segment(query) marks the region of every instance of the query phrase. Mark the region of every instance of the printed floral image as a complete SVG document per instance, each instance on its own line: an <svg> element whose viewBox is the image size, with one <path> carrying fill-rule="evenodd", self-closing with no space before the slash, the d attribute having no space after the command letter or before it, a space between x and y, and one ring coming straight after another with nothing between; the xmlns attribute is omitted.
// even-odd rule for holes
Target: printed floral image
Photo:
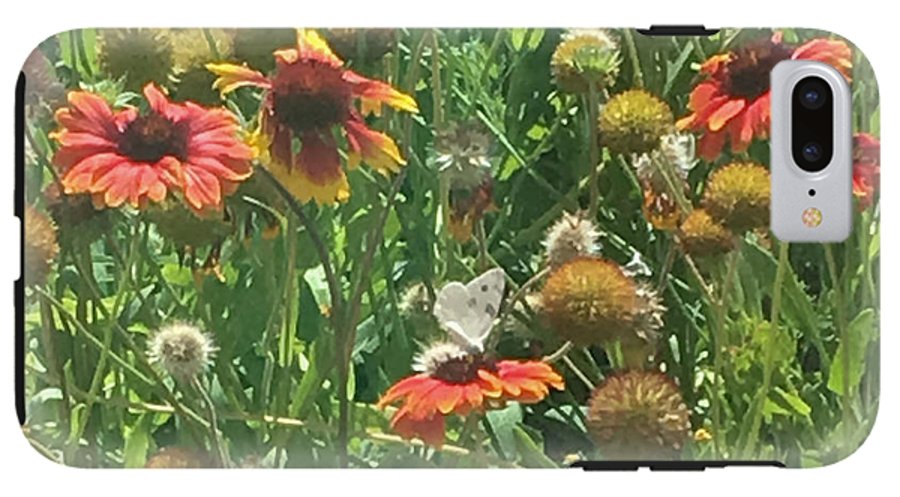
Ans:
<svg viewBox="0 0 900 497"><path fill-rule="evenodd" d="M831 33L802 29L725 29L707 37L649 37L630 29L334 29L83 29L52 36L31 53L25 66L24 252L24 433L33 447L49 460L76 467L180 468L427 467L560 467L620 461L774 461L791 467L828 465L852 455L872 429L879 401L880 126L878 93L871 67L855 46ZM812 60L831 65L847 78L853 94L853 234L841 244L787 244L770 233L769 72L784 60Z"/></svg>

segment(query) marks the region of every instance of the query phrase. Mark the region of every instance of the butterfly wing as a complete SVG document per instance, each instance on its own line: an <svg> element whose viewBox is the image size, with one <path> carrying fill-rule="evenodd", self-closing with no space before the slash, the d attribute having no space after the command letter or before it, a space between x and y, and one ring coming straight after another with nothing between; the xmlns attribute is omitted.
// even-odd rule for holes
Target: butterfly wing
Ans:
<svg viewBox="0 0 900 497"><path fill-rule="evenodd" d="M434 306L433 313L441 326L450 334L453 341L459 345L467 347L472 345L465 330L473 324L477 319L472 308L468 305L469 295L466 286L458 282L449 282L439 292Z"/></svg>
<svg viewBox="0 0 900 497"><path fill-rule="evenodd" d="M466 286L469 296L468 304L474 309L476 319L467 330L467 334L482 345L492 328L494 320L498 315L505 288L505 273L499 267L486 272L469 282Z"/></svg>
<svg viewBox="0 0 900 497"><path fill-rule="evenodd" d="M498 313L505 286L504 273L502 269L493 269L479 276L465 285L458 282L447 283L439 292L433 313L441 325L459 345L482 350L485 339L490 332Z"/></svg>

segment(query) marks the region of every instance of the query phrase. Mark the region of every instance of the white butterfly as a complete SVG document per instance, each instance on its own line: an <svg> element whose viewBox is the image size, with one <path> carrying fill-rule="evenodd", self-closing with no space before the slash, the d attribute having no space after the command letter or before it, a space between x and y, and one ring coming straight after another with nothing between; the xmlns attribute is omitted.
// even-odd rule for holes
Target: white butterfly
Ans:
<svg viewBox="0 0 900 497"><path fill-rule="evenodd" d="M453 341L458 345L477 352L484 352L484 343L493 328L493 323L498 314L505 287L505 274L502 269L496 268L487 271L464 285L459 282L450 282L441 289L437 297L433 312L439 323L450 335Z"/></svg>

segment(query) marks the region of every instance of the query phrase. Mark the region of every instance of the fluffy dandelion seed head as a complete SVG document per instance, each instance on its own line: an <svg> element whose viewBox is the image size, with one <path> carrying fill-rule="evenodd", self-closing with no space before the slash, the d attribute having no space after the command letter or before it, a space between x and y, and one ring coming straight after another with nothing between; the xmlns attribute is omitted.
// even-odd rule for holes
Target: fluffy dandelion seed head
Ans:
<svg viewBox="0 0 900 497"><path fill-rule="evenodd" d="M555 269L549 276L541 293L542 315L552 329L565 339L581 345L631 341L636 337L636 324L641 302L638 296L636 283L615 263L598 257L578 257Z"/></svg>
<svg viewBox="0 0 900 497"><path fill-rule="evenodd" d="M658 332L664 325L663 317L667 309L663 304L661 298L651 285L642 283L637 286L636 294L638 302L635 323L635 334L645 342L654 344L658 336Z"/></svg>
<svg viewBox="0 0 900 497"><path fill-rule="evenodd" d="M201 331L198 327L184 323L173 323L161 328L151 337L148 349L148 356L151 363L157 363L173 377L181 379L192 379L203 373L210 364L213 356L217 349L209 335Z"/></svg>
<svg viewBox="0 0 900 497"><path fill-rule="evenodd" d="M423 315L431 315L431 303L427 288L424 283L419 282L408 287L403 293L398 306L400 311L404 316Z"/></svg>
<svg viewBox="0 0 900 497"><path fill-rule="evenodd" d="M352 28L326 29L323 34L334 52L341 58L345 60L364 62L374 62L395 48L397 34L395 29L368 28L364 29Z"/></svg>
<svg viewBox="0 0 900 497"><path fill-rule="evenodd" d="M609 376L593 393L588 406L588 431L605 458L620 460L666 460L677 459L682 448L691 435L690 415L677 386L670 378L660 372L635 370Z"/></svg>
<svg viewBox="0 0 900 497"><path fill-rule="evenodd" d="M557 267L577 257L596 254L600 248L598 240L600 234L595 223L577 214L572 214L565 212L562 216L547 232L543 244L546 250L547 260L552 267Z"/></svg>
<svg viewBox="0 0 900 497"><path fill-rule="evenodd" d="M732 250L735 245L735 235L724 226L712 218L705 209L696 209L687 216L679 228L678 240L683 249L690 255L701 257L709 257L723 254Z"/></svg>
<svg viewBox="0 0 900 497"><path fill-rule="evenodd" d="M165 31L157 29L142 29L100 29L97 49L98 60L102 69L115 79L124 78L126 89L138 92L148 83L152 82L167 87L174 68L172 43Z"/></svg>
<svg viewBox="0 0 900 497"><path fill-rule="evenodd" d="M599 118L600 143L608 147L612 153L620 153L629 156L633 154L643 154L658 148L662 137L674 131L674 120L672 112L668 104L645 90L633 89L618 94L610 99L602 109Z"/></svg>
<svg viewBox="0 0 900 497"><path fill-rule="evenodd" d="M735 233L741 233L768 225L770 196L770 176L767 168L755 163L738 163L729 164L713 172L707 181L702 203L712 218L720 222Z"/></svg>
<svg viewBox="0 0 900 497"><path fill-rule="evenodd" d="M39 285L45 281L50 271L51 264L58 254L59 250L56 226L49 216L27 204L24 211L24 230L25 234L24 245L24 257L25 273L24 278L27 285Z"/></svg>
<svg viewBox="0 0 900 497"><path fill-rule="evenodd" d="M441 342L430 345L414 358L413 370L423 372L434 378L453 384L463 384L475 381L478 377L478 371L482 369L495 370L496 366L493 360L482 354L470 353L454 343L446 342Z"/></svg>
<svg viewBox="0 0 900 497"><path fill-rule="evenodd" d="M633 156L633 162L643 193L642 211L645 217L655 229L666 231L675 230L686 214L687 200L690 196L690 187L687 181L688 172L696 165L695 142L692 134L671 133L662 137L658 148L643 154ZM677 196L673 188L680 189L681 201Z"/></svg>
<svg viewBox="0 0 900 497"><path fill-rule="evenodd" d="M212 210L208 212L198 213L189 209L179 201L170 201L148 208L145 212L146 218L155 224L160 235L171 241L178 247L190 247L194 248L212 245L219 243L229 235L235 231L235 226L230 217L227 209L220 211Z"/></svg>
<svg viewBox="0 0 900 497"><path fill-rule="evenodd" d="M551 68L556 84L564 91L572 93L586 93L592 83L598 91L613 84L618 74L621 56L618 44L607 31L600 30L573 30L566 33L552 55Z"/></svg>
<svg viewBox="0 0 900 497"><path fill-rule="evenodd" d="M491 165L489 159L489 153L491 145L491 139L477 123L459 123L455 122L448 125L446 129L440 132L435 140L436 164L441 175L448 183L452 189L474 189L481 185L491 174Z"/></svg>

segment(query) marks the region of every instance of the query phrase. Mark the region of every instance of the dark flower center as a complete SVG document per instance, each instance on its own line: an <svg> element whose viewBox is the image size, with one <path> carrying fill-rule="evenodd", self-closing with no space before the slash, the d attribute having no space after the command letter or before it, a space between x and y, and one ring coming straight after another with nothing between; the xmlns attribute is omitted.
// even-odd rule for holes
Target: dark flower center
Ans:
<svg viewBox="0 0 900 497"><path fill-rule="evenodd" d="M490 371L496 371L496 361L482 354L467 354L461 357L452 358L440 364L433 373L432 376L449 383L458 384L465 384L474 381L478 378L478 371L483 369Z"/></svg>
<svg viewBox="0 0 900 497"><path fill-rule="evenodd" d="M119 152L137 161L143 162L154 163L167 156L171 156L183 161L187 159L187 127L185 123L174 122L155 112L142 116L140 116L130 123L119 140Z"/></svg>
<svg viewBox="0 0 900 497"><path fill-rule="evenodd" d="M728 63L726 70L725 86L729 94L753 100L769 90L769 80L771 70L777 63L790 57L792 52L790 48L780 43L775 43L770 40L765 40L757 43L750 44L735 51L732 58Z"/></svg>
<svg viewBox="0 0 900 497"><path fill-rule="evenodd" d="M335 67L322 62L302 60L290 65L282 66L274 77L274 84L272 102L275 118L296 133L301 134L308 131L327 129L348 119L352 95L350 86L343 79L343 72L339 67Z"/></svg>

